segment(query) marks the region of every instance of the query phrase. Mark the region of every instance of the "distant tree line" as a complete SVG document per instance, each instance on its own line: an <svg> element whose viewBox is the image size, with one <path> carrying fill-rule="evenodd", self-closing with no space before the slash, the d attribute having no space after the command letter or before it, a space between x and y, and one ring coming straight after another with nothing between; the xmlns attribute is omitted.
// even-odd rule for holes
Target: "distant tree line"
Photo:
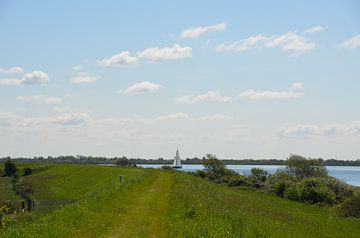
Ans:
<svg viewBox="0 0 360 238"><path fill-rule="evenodd" d="M162 158L154 159L132 158L128 158L124 156L118 157L112 157L82 156L60 156L54 157L50 156L46 157L34 157L30 158L22 157L12 158L8 157L0 158L0 163L4 163L6 161L10 159L15 162L19 162L23 163L30 162L39 162L62 163L92 164L116 164L119 160L126 161L130 164L160 164L165 165L172 164L173 159L166 159ZM261 159L257 160L251 159L223 159L222 162L226 165L287 165L287 160L275 159ZM325 160L319 157L318 161L326 166L360 166L360 159L356 160L343 160L329 159ZM201 158L193 157L195 158L187 158L181 162L184 164L202 164L205 157Z"/></svg>

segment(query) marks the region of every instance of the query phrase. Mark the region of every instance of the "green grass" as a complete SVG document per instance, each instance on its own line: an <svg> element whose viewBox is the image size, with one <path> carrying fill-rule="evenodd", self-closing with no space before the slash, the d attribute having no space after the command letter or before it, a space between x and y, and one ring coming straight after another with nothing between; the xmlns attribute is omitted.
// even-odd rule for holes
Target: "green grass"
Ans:
<svg viewBox="0 0 360 238"><path fill-rule="evenodd" d="M360 232L360 221L338 217L333 209L316 207L279 198L273 195L227 187L209 182L185 173L150 169L107 167L80 165L53 165L47 169L31 176L23 177L22 181L32 184L35 190L34 197L38 203L37 211L18 216L18 222L7 226L0 231L0 237L351 237L357 237ZM124 185L123 190L119 191L118 175L124 175ZM55 205L49 208L44 201L55 201ZM0 183L0 191L4 190L3 183ZM71 203L61 203L61 201L71 201Z"/></svg>
<svg viewBox="0 0 360 238"><path fill-rule="evenodd" d="M20 200L20 197L17 195L15 193L12 189L11 180L12 180L11 177L0 177L0 202L3 201L16 201Z"/></svg>

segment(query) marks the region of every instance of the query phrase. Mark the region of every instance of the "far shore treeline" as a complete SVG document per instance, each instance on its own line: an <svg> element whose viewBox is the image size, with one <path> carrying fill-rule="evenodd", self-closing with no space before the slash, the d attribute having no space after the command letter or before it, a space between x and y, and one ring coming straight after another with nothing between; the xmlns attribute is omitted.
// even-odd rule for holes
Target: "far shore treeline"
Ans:
<svg viewBox="0 0 360 238"><path fill-rule="evenodd" d="M127 160L131 164L172 164L173 159L166 159L162 158L154 159L128 158L124 156L120 157L111 157L81 156L64 156L50 157L52 156L44 157L17 157L16 158L6 157L0 158L0 164L10 159L16 162L20 162L24 163L29 162L39 162L62 163L68 163L91 164L114 164L120 160ZM223 163L227 165L286 165L286 160L276 159L257 159L259 160L251 159L222 159ZM360 159L354 160L346 160L326 159L318 158L319 162L326 166L360 166ZM182 164L202 164L204 158L199 158L195 157L193 158L187 158L182 160Z"/></svg>

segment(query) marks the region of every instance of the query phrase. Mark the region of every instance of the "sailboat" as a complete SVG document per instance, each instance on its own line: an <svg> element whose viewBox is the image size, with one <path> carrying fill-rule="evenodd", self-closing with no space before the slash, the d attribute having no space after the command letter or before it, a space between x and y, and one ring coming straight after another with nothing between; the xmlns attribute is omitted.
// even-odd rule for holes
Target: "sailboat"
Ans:
<svg viewBox="0 0 360 238"><path fill-rule="evenodd" d="M180 155L179 154L178 150L177 149L176 154L174 158L174 161L172 167L173 168L182 168Z"/></svg>

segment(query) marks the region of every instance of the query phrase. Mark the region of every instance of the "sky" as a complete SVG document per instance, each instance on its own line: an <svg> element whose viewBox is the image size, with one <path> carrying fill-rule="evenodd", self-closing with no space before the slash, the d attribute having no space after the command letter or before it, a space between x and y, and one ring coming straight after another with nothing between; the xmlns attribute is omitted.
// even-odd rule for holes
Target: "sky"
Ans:
<svg viewBox="0 0 360 238"><path fill-rule="evenodd" d="M312 157L360 160L360 1L144 1L140 4L133 1L42 1L0 0L0 156L46 156L69 155L118 156L149 158L172 158L178 148L182 157L201 157L210 152L222 159L254 159L273 158L284 159L292 153Z"/></svg>

